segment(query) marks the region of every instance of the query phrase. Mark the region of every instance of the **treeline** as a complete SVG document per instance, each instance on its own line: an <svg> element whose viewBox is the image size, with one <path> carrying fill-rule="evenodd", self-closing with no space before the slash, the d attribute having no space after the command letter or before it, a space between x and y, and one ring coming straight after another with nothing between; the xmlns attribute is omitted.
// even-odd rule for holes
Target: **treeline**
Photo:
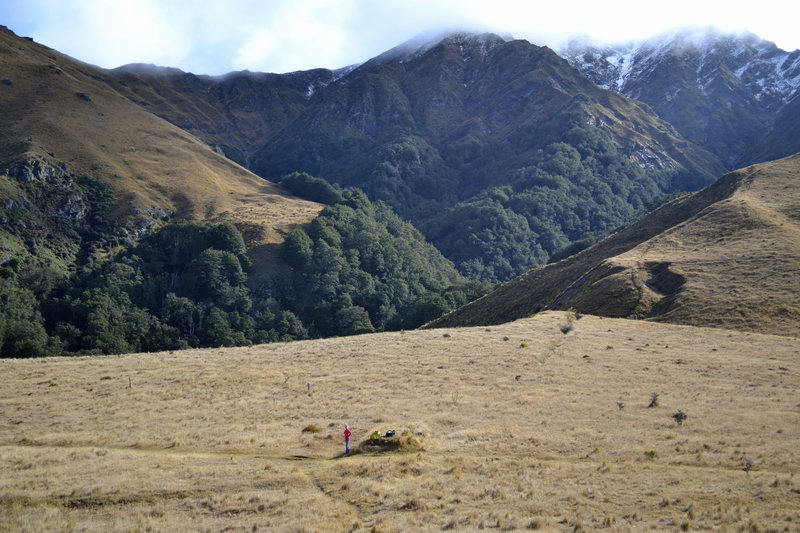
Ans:
<svg viewBox="0 0 800 533"><path fill-rule="evenodd" d="M386 205L372 205L359 190L336 191L329 205L306 232L294 231L287 239L280 254L290 267L284 276L253 294L246 283L251 266L240 232L230 224L178 222L168 224L105 261L88 262L69 277L46 267L27 267L19 260L8 261L0 271L0 355L4 357L27 357L64 354L104 354L203 347L228 346L415 327L487 291L489 286L468 282L413 227L397 218ZM317 181L300 177L308 184L319 188ZM302 185L294 192L304 194Z"/></svg>
<svg viewBox="0 0 800 533"><path fill-rule="evenodd" d="M507 281L533 267L541 265L641 217L653 202L680 189L697 189L703 180L676 170L645 170L619 149L607 129L587 124L584 114L566 110L546 120L535 121L505 137L470 136L460 137L457 130L445 141L421 132L385 133L338 140L316 130L283 140L262 172L263 176L298 169L311 169L330 181L364 190L371 200L384 202L403 218L413 223L469 280L495 283ZM574 242L578 245L562 252Z"/></svg>

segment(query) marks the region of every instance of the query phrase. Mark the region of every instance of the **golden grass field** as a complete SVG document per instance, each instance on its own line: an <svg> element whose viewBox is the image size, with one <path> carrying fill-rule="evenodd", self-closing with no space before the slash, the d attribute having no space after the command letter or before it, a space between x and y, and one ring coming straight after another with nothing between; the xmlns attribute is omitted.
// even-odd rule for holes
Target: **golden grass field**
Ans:
<svg viewBox="0 0 800 533"><path fill-rule="evenodd" d="M472 531L476 530L641 531L653 530L797 531L800 526L800 342L797 338L548 312L500 326L409 331L258 346L115 356L0 361L0 531ZM404 432L413 449L383 453L361 452L360 445L373 430ZM343 424L352 427L355 453L343 458ZM689 416L681 426L671 416L680 409ZM655 391L660 405L647 407Z"/></svg>

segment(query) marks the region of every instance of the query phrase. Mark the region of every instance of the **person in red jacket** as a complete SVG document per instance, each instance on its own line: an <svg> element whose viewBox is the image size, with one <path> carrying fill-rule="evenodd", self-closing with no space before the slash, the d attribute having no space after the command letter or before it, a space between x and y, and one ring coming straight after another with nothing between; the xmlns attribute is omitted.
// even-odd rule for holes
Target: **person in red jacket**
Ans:
<svg viewBox="0 0 800 533"><path fill-rule="evenodd" d="M344 433L346 449L346 454L349 454L350 448L349 450L350 437L352 433L347 424L345 424L345 428Z"/></svg>

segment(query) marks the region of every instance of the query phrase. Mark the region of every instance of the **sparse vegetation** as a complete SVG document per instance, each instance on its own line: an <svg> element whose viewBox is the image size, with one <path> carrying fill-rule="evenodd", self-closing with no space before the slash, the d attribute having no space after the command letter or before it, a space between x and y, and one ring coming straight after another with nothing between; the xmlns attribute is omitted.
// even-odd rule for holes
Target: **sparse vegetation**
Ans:
<svg viewBox="0 0 800 533"><path fill-rule="evenodd" d="M775 386L741 389L766 367L796 369L796 339L584 316L578 336L563 337L558 327L567 319L563 313L547 312L522 321L485 328L462 328L448 340L440 330L422 330L236 348L177 351L117 357L0 361L0 401L6 423L0 425L0 514L4 528L38 530L219 530L243 524L262 530L347 530L357 521L363 529L400 530L438 529L451 521L455 530L501 527L545 530L609 528L658 530L690 520L692 530L747 530L751 519L764 530L781 529L800 520L794 501L799 486L792 474L800 463L792 420L800 374L789 370L769 382ZM647 397L651 390L684 398L692 412L714 412L706 424L694 425L687 441L645 408L612 411L616 401ZM354 430L353 452L372 430L396 429L422 442L409 441L408 448L343 455L343 423ZM595 356L603 365L585 365L580 356L609 342L617 349ZM674 365L675 357L702 362L716 370L702 376L694 365ZM745 479L743 453L758 452L758 464ZM515 342L498 342L500 337L536 339L526 351ZM637 351L646 342L671 349L663 353ZM758 412L758 424L738 423ZM319 433L301 433L306 425L321 428ZM576 513L576 503L592 511ZM315 395L306 396L308 382Z"/></svg>
<svg viewBox="0 0 800 533"><path fill-rule="evenodd" d="M650 401L648 405L648 408L654 408L658 406L659 404L659 396L660 396L658 392L652 392L650 395Z"/></svg>

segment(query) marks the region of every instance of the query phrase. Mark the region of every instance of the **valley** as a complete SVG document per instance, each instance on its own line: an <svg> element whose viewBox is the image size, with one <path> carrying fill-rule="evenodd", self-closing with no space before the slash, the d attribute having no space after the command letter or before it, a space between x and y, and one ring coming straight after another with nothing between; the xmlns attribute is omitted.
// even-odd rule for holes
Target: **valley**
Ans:
<svg viewBox="0 0 800 533"><path fill-rule="evenodd" d="M0 39L0 531L596 531L793 531L800 521L800 283L800 160L797 130L799 51L786 52L753 35L676 34L616 47L576 43L561 51L489 33L454 32L402 44L359 65L279 74L240 72L211 77L143 63L102 70L1 28ZM343 424L353 429L352 454L344 456ZM375 445L369 435L398 432Z"/></svg>

